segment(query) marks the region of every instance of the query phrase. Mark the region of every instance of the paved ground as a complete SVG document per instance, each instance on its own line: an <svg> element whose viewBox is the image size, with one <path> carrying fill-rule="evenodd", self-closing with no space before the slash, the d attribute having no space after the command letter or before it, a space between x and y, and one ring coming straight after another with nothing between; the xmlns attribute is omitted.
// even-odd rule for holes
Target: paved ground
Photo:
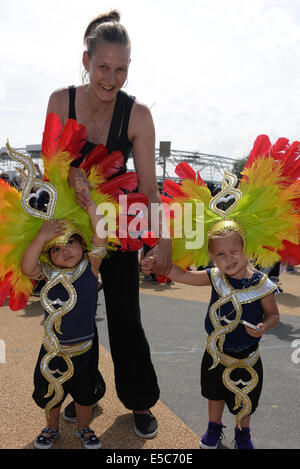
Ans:
<svg viewBox="0 0 300 469"><path fill-rule="evenodd" d="M143 322L150 345L161 388L161 399L152 410L159 420L159 434L154 440L144 440L135 435L132 429L132 416L117 399L114 388L113 370L107 338L105 307L100 293L97 320L100 336L100 366L107 384L107 392L94 414L92 426L100 438L104 449L199 449L199 438L207 426L206 401L201 397L199 389L199 368L205 342L205 334L203 330L203 320L209 297L209 288L196 288L178 284L168 287L141 282L141 301ZM252 421L253 438L257 448L300 448L300 414L299 410L300 356L300 268L295 274L281 273L281 281L284 292L276 297L281 314L280 324L262 339L262 354L265 367L264 388L260 406ZM6 306L0 308L0 449L32 449L34 439L44 425L43 411L36 407L31 397L32 389L32 376L42 336L42 311L38 299L32 297L26 310L13 312ZM64 422L61 417L61 436L55 443L55 448L81 448L81 442L74 436L77 425ZM224 448L231 448L233 436L233 419L226 411L224 415L225 433Z"/></svg>

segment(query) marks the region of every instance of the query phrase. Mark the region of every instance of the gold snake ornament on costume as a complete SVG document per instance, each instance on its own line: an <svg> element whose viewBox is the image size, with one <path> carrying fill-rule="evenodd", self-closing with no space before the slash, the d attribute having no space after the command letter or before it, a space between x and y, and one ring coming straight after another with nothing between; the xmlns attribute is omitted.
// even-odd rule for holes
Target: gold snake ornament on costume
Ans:
<svg viewBox="0 0 300 469"><path fill-rule="evenodd" d="M242 312L242 308L238 300L233 294L217 301L211 306L209 314L215 329L209 336L207 340L207 350L213 359L213 363L209 370L213 369L220 363L226 367L222 375L222 380L227 389L235 394L235 405L234 410L238 409L242 404L242 408L236 416L236 425L241 428L240 424L242 419L251 413L252 405L247 393L254 389L258 382L258 377L256 372L252 367L259 358L259 353L251 354L248 358L238 360L223 353L223 346L226 334L232 332L237 326L241 317ZM234 306L237 313L235 319L224 326L220 325L220 319L217 314L217 311L221 305L226 303L230 300ZM246 386L242 389L239 388L240 380L237 382L231 380L231 373L238 368L243 368L247 370L251 376L251 380L247 383L241 382Z"/></svg>
<svg viewBox="0 0 300 469"><path fill-rule="evenodd" d="M246 303L250 303L263 297L273 292L277 288L268 278L265 273L258 284L242 289L234 289L217 267L211 270L211 281L219 297L217 301L211 305L209 312L210 319L214 328L213 332L208 336L207 343L207 350L213 359L213 363L209 370L213 369L220 363L225 366L222 376L223 382L227 389L235 394L235 410L242 406L242 409L236 414L236 424L240 428L242 419L251 413L252 405L248 395L256 386L258 382L258 376L253 367L259 358L259 348L245 359L238 359L231 357L223 352L223 345L227 334L233 331L238 325L242 315L242 304ZM227 302L231 302L236 313L235 319L227 322L223 327L220 322L227 319L219 316L219 312L222 305L226 304ZM251 379L246 383L240 380L236 382L231 379L231 373L238 368L243 368L249 372ZM243 390L238 387L239 383L243 385Z"/></svg>
<svg viewBox="0 0 300 469"><path fill-rule="evenodd" d="M223 346L225 339L226 334L230 333L236 328L239 323L242 313L242 309L241 305L236 296L231 291L230 295L221 298L217 301L210 307L209 316L211 320L214 330L209 336L207 340L207 348L209 352L213 359L213 363L209 370L214 368L218 365L219 361L219 357L218 352L223 350ZM221 319L217 313L218 313L220 307L230 301L233 305L236 311L236 315L235 319L231 321L227 324L223 326L221 324Z"/></svg>
<svg viewBox="0 0 300 469"><path fill-rule="evenodd" d="M213 359L213 363L209 370L213 369L220 363L226 367L222 375L223 382L227 389L235 394L235 405L234 410L238 409L242 404L242 408L236 416L236 424L240 428L240 423L243 418L251 413L252 405L250 400L247 394L254 389L258 382L258 377L256 372L251 366L253 360L249 358L244 360L236 360L232 358L232 362L228 366L228 360L230 357L223 353L223 346L226 334L230 333L238 326L242 313L242 307L236 295L232 291L231 294L219 299L210 308L209 315L215 330L210 334L207 340L207 350ZM222 327L221 323L222 318L217 314L221 306L230 301L233 305L236 312L236 318ZM247 383L241 383L246 385L242 390L238 386L239 382L235 382L231 380L231 373L237 368L244 368L251 374L251 380ZM258 356L253 364L258 360Z"/></svg>
<svg viewBox="0 0 300 469"><path fill-rule="evenodd" d="M251 414L252 408L252 404L248 394L255 388L258 383L258 376L253 367L259 358L259 348L245 359L236 359L225 354L221 353L219 355L220 363L226 367L223 372L222 379L224 384L229 390L235 394L235 406L233 410L237 410L242 405L242 409L236 414L236 424L241 430L241 423L242 419ZM251 379L247 382L241 381L243 380L233 381L230 376L232 372L238 368L244 368L251 375ZM240 384L244 386L242 389L237 386Z"/></svg>
<svg viewBox="0 0 300 469"><path fill-rule="evenodd" d="M45 411L47 416L49 416L50 410L61 401L64 394L62 384L73 376L74 369L71 357L85 352L91 347L92 341L85 342L71 346L64 346L60 345L58 338L54 331L54 328L58 334L62 334L60 329L62 317L70 311L75 306L77 299L76 291L72 284L84 271L89 263L86 257L73 269L64 269L54 268L48 264L43 264L42 269L44 274L48 280L41 291L40 296L41 303L48 315L44 326L45 330L43 344L47 352L41 361L40 369L45 379L49 382L48 391L44 398L50 397L54 393L53 399L46 404ZM67 292L69 297L65 302L58 298L52 301L48 297L48 293L53 287L59 283L63 285ZM51 370L49 367L51 360L57 356L62 357L65 361L68 369L64 372L57 370ZM58 308L53 308L57 304L61 306ZM59 377L53 376L58 373Z"/></svg>

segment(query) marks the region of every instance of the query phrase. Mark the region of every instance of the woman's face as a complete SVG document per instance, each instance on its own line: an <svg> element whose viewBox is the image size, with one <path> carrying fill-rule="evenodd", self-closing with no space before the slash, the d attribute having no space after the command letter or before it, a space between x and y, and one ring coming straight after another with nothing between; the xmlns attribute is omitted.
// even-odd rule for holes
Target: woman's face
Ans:
<svg viewBox="0 0 300 469"><path fill-rule="evenodd" d="M121 89L125 82L127 77L130 60L130 52L129 48L121 44L106 42L108 41L101 40L90 58L86 50L83 55L83 65L89 74L90 82L90 87L95 95L101 100L105 102L109 102L116 96L117 92Z"/></svg>

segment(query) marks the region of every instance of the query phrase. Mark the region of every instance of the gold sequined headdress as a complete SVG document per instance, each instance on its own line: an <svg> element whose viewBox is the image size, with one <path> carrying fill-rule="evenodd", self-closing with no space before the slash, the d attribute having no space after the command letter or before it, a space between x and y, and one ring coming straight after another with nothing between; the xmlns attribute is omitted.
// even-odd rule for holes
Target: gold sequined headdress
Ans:
<svg viewBox="0 0 300 469"><path fill-rule="evenodd" d="M71 221L67 220L62 220L64 223L64 233L61 235L54 238L46 243L45 243L43 251L48 252L52 247L57 246L66 246L67 243L71 236L75 234L79 235L82 239L84 239L83 235L80 231Z"/></svg>
<svg viewBox="0 0 300 469"><path fill-rule="evenodd" d="M52 219L66 219L72 221L81 235L87 247L87 251L95 250L91 243L93 229L87 212L76 201L73 187L69 187L68 180L70 165L79 155L80 150L86 141L87 135L86 129L70 118L63 128L56 114L48 114L46 121L42 145L43 179L37 178L35 165L29 156L13 149L7 143L7 150L10 157L21 165L17 169L22 180L21 190L16 189L0 179L0 306L8 299L9 305L12 310L17 310L25 308L29 297L33 289L33 282L24 275L20 268L20 262L27 247L38 233L44 221L48 221ZM121 212L118 200L119 195L136 188L138 181L136 173L130 172L114 177L124 164L124 157L121 152L114 152L109 156L105 145L98 145L80 166L81 170L85 173L92 187L90 194L96 205L103 204L112 208L105 216L108 226L114 227L108 233L108 249L113 249L121 245L124 250L131 241L130 237L123 234L120 240L118 236L118 222ZM43 191L47 193L47 204L41 210L36 207L36 201L41 196ZM127 198L133 201L135 194ZM42 252L43 261L48 261Z"/></svg>
<svg viewBox="0 0 300 469"><path fill-rule="evenodd" d="M219 235L228 230L236 231L241 237L243 241L244 250L245 249L247 241L245 230L236 220L230 219L230 212L238 205L239 199L243 196L240 190L235 188L237 181L237 177L225 170L225 178L222 182L221 191L209 201L209 207L212 212L221 217L221 220L217 221L209 230L207 236L207 243L213 235ZM226 204L233 200L233 203L227 208L223 209L218 206L220 204Z"/></svg>
<svg viewBox="0 0 300 469"><path fill-rule="evenodd" d="M287 139L280 139L272 146L267 136L263 135L257 138L248 160L242 173L242 177L237 187L237 177L226 170L220 192L213 197L199 173L195 172L186 162L178 164L175 172L182 180L180 184L167 180L164 184L163 190L170 197L164 197L164 202L181 206L182 210L177 210L170 222L173 252L173 262L184 269L191 265L200 266L208 266L210 259L207 241L211 235L230 229L238 232L243 240L246 255L256 263L264 267L269 266L280 260L297 265L300 261L300 217L299 213L300 203L300 142L295 142L290 145ZM203 232L203 244L200 248L195 244L196 248L191 245L190 233L196 233ZM189 238L180 228L186 225L185 212L194 214L188 221L191 227L188 232ZM199 203L203 208L203 217L199 216L196 208ZM193 207L189 212L184 210L185 205Z"/></svg>

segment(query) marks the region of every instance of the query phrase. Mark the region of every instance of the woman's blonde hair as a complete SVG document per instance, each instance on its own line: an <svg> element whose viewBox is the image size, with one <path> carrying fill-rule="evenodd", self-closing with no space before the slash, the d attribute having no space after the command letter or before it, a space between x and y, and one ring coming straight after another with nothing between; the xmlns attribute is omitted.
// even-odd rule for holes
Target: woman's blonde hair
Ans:
<svg viewBox="0 0 300 469"><path fill-rule="evenodd" d="M120 22L120 12L117 10L113 10L108 13L103 14L99 15L90 22L85 32L84 37L84 44L90 57L93 53L100 40L104 40L108 42L116 43L121 44L130 48L130 39L126 30L124 26Z"/></svg>
<svg viewBox="0 0 300 469"><path fill-rule="evenodd" d="M107 13L100 14L89 23L84 34L84 44L90 58L92 56L100 41L103 40L110 43L116 43L128 47L130 53L131 46L131 42L126 29L120 22L120 12L115 9ZM83 83L87 81L86 78L87 72L84 70L82 78Z"/></svg>

